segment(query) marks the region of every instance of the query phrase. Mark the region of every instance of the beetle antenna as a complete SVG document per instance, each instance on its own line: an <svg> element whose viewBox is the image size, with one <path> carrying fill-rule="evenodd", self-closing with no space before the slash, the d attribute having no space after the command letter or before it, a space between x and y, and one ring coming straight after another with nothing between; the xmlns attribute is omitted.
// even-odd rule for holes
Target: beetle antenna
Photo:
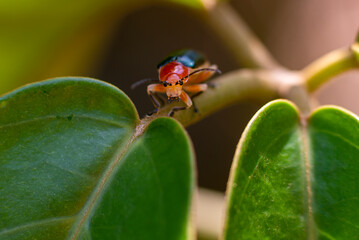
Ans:
<svg viewBox="0 0 359 240"><path fill-rule="evenodd" d="M131 85L131 89L134 89L143 84L148 83L158 83L158 80L157 79L149 78L145 78L147 79L143 79L136 82Z"/></svg>
<svg viewBox="0 0 359 240"><path fill-rule="evenodd" d="M181 79L182 80L183 80L191 76L192 75L202 71L213 71L219 74L223 73L218 69L210 68L201 68L203 69L199 69L194 71Z"/></svg>

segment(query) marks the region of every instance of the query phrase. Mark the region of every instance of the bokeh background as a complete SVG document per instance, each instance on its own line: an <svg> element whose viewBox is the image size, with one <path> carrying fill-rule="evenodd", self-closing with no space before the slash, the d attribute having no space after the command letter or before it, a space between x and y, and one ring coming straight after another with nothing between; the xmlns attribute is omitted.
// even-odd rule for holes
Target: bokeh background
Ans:
<svg viewBox="0 0 359 240"><path fill-rule="evenodd" d="M140 79L157 76L156 65L167 53L180 48L193 48L205 53L210 61L217 64L224 73L240 68L230 51L196 10L198 3L194 0L151 1L141 0L109 0L97 1L93 0L57 1L38 0L32 1L27 0L9 1L0 0L0 95L27 83L53 77L66 76L85 76L97 78L112 83L124 91L134 102L141 116L152 110L152 106L145 92L145 86L131 91L130 85ZM286 67L299 70L317 58L332 50L343 47L349 47L354 40L359 29L359 0L320 0L316 1L304 0L271 0L234 0L229 2L279 62ZM224 192L234 151L244 127L253 115L264 103L258 102L244 102L223 110L188 128L197 156L198 178L200 186ZM321 104L336 104L359 114L359 71L353 71L337 77L315 94Z"/></svg>

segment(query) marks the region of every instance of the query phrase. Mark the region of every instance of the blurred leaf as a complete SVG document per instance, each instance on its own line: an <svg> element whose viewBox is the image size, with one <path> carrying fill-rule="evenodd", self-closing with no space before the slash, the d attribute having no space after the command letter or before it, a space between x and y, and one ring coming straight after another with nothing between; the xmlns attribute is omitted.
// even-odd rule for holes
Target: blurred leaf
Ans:
<svg viewBox="0 0 359 240"><path fill-rule="evenodd" d="M93 0L83 1L53 1L37 0L33 1L21 0L19 1L0 1L0 94L10 90L27 82L32 82L37 79L41 79L58 76L79 75L87 75L91 74L97 62L101 60L101 52L105 46L119 22L125 15L143 6L160 2L165 3L171 2L199 9L202 5L200 0L173 0L169 1L161 0L123 0L119 1L111 0L97 1Z"/></svg>
<svg viewBox="0 0 359 240"><path fill-rule="evenodd" d="M5 96L0 98L0 239L100 239L185 239L193 185L193 154L190 141L183 129L175 120L168 118L158 118L146 126L140 123L134 106L124 93L112 86L99 81L82 78L62 78L29 85Z"/></svg>
<svg viewBox="0 0 359 240"><path fill-rule="evenodd" d="M239 143L234 159L229 186L229 195L226 222L224 233L226 239L319 239L352 239L359 235L359 198L357 197L359 176L359 124L357 118L345 111L334 107L326 107L314 112L308 121L307 127L301 124L296 108L287 101L280 100L269 103L256 114L247 127Z"/></svg>

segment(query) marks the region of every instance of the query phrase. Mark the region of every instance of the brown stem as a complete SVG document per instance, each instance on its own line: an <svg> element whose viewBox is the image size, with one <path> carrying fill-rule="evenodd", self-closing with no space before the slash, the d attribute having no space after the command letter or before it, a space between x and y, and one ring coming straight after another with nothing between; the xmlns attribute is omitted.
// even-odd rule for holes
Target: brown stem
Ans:
<svg viewBox="0 0 359 240"><path fill-rule="evenodd" d="M281 89L286 91L286 84L290 85L295 84L293 81L287 81L282 78L286 79L293 78L293 74L266 70L237 70L223 75L210 82L216 86L213 89L209 89L200 96L195 99L197 105L200 111L200 114L194 112L192 108L175 113L174 118L180 121L185 126L192 124L213 113L219 110L244 100L253 100L266 102L279 96ZM161 108L157 114L153 116L144 119L150 121L154 118L161 116L167 116L169 111L175 106L182 104L183 103L171 104Z"/></svg>

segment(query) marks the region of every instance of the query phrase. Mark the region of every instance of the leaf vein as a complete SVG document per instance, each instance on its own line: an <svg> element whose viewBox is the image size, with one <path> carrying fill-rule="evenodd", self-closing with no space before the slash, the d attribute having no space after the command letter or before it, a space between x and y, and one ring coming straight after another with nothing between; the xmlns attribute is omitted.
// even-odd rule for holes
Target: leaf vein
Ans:
<svg viewBox="0 0 359 240"><path fill-rule="evenodd" d="M76 175L84 178L93 179L93 177L87 174L81 173L77 171L75 171L65 168L59 166L50 162L46 161L44 161L44 163L50 166L52 166L63 171L70 173L74 175Z"/></svg>
<svg viewBox="0 0 359 240"><path fill-rule="evenodd" d="M314 129L314 131L328 134L332 136L336 137L344 142L348 143L350 145L356 149L359 150L359 146L349 141L341 135L327 130L319 129Z"/></svg>
<svg viewBox="0 0 359 240"><path fill-rule="evenodd" d="M33 222L23 224L23 225L18 226L0 231L0 236L4 236L10 234L20 231L22 231L28 228L38 227L44 225L58 222L72 220L70 219L75 219L75 216L65 216L61 217L49 218Z"/></svg>
<svg viewBox="0 0 359 240"><path fill-rule="evenodd" d="M241 205L245 195L251 179L252 179L253 175L255 174L257 170L259 165L265 157L265 153L267 153L270 148L274 145L284 136L294 131L295 130L289 129L291 130L286 131L279 135L277 137L274 141L272 141L262 153L261 155L260 153L260 157L256 165L251 174L251 175L248 176L249 180L246 183L246 184L243 189L243 193L242 194L238 205ZM244 169L243 172L245 172Z"/></svg>

